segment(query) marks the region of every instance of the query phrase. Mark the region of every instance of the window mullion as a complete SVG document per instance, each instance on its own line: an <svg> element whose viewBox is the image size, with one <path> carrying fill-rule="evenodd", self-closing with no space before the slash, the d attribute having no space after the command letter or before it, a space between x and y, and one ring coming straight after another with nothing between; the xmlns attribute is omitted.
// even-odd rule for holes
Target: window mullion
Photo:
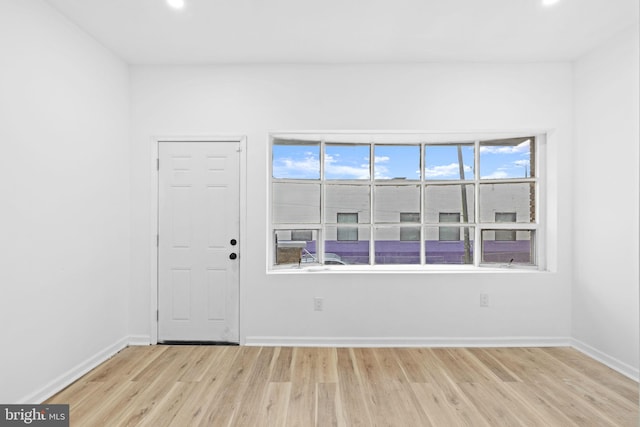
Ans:
<svg viewBox="0 0 640 427"><path fill-rule="evenodd" d="M325 140L323 137L320 142L320 187L320 229L318 233L316 252L317 259L320 264L324 264L325 243L326 229L325 223L326 221L325 217L326 211L325 207L326 193L325 170Z"/></svg>
<svg viewBox="0 0 640 427"><path fill-rule="evenodd" d="M369 231L369 265L374 265L375 261L375 236L374 217L375 213L374 209L375 191L375 184L374 186L375 178L374 174L375 172L375 157L374 144L371 140L369 147L370 151L369 160L370 175L369 177L370 199Z"/></svg>
<svg viewBox="0 0 640 427"><path fill-rule="evenodd" d="M474 212L475 225L474 230L474 249L473 264L475 267L479 267L481 262L482 254L481 229L479 225L480 211L480 156L480 140L475 140L474 145Z"/></svg>
<svg viewBox="0 0 640 427"><path fill-rule="evenodd" d="M420 217L419 249L420 259L420 265L426 265L425 229L424 224L425 216L424 212L425 208L426 195L425 194L426 190L424 172L425 174L425 166L424 161L426 149L425 150L425 145L424 143L420 145Z"/></svg>

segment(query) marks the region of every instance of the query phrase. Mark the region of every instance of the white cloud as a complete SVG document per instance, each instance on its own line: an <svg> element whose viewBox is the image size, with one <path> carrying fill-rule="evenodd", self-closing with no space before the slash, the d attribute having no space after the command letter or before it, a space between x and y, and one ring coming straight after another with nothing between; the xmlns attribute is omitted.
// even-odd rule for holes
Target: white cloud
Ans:
<svg viewBox="0 0 640 427"><path fill-rule="evenodd" d="M389 162L390 158L389 156L374 156L375 169L374 167L375 173L375 179L390 179L388 167L382 165Z"/></svg>
<svg viewBox="0 0 640 427"><path fill-rule="evenodd" d="M306 178L310 177L317 178L319 174L319 161L313 153L305 153L305 157L300 159L280 158L274 160L273 171L273 175L277 178L281 177L294 178Z"/></svg>
<svg viewBox="0 0 640 427"><path fill-rule="evenodd" d="M483 179L500 179L509 178L509 174L504 170L500 169L495 171L488 175L480 177Z"/></svg>
<svg viewBox="0 0 640 427"><path fill-rule="evenodd" d="M325 169L326 175L335 177L339 177L345 179L369 179L369 169L367 168L356 167L344 165L326 165Z"/></svg>
<svg viewBox="0 0 640 427"><path fill-rule="evenodd" d="M530 165L530 161L528 159L524 159L522 160L517 160L513 162L514 165L522 167L528 166Z"/></svg>
<svg viewBox="0 0 640 427"><path fill-rule="evenodd" d="M527 140L515 146L480 146L480 153L493 154L509 154L528 153L530 150L530 140Z"/></svg>
<svg viewBox="0 0 640 427"><path fill-rule="evenodd" d="M336 164L336 158L331 155L325 154L325 172L326 176L335 177L339 177L345 179L369 179L369 167L367 163L366 165L354 166Z"/></svg>
<svg viewBox="0 0 640 427"><path fill-rule="evenodd" d="M460 178L459 169L459 163L452 163L448 165L438 165L431 167L425 167L425 178L444 178L453 177ZM464 172L468 173L472 172L472 168L466 164L464 167Z"/></svg>
<svg viewBox="0 0 640 427"><path fill-rule="evenodd" d="M391 179L391 176L389 176L389 171L387 167L379 165L376 164L375 171L375 179Z"/></svg>

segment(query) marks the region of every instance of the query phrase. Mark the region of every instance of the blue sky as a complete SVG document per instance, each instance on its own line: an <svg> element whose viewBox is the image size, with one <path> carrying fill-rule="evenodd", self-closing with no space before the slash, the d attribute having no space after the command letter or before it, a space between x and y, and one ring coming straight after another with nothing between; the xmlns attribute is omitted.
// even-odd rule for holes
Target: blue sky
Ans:
<svg viewBox="0 0 640 427"><path fill-rule="evenodd" d="M460 170L458 159L458 151L457 146L449 145L434 145L425 147L425 179L430 180L444 180L461 179ZM474 147L468 145L462 147L463 169L464 179L474 179Z"/></svg>
<svg viewBox="0 0 640 427"><path fill-rule="evenodd" d="M530 175L530 146L528 140L517 145L491 146L480 146L480 178L502 179L507 178L520 178ZM275 144L273 148L273 177L278 178L305 179L320 179L320 145L287 145ZM327 144L324 158L326 179L347 179L368 180L370 176L370 154L368 145L349 145ZM395 178L420 179L419 145L376 145L374 149L374 173L376 179L390 179ZM446 145L426 145L424 174L426 180L460 180L460 170L458 162L458 152L456 146ZM473 145L462 146L464 179L474 179Z"/></svg>
<svg viewBox="0 0 640 427"><path fill-rule="evenodd" d="M530 140L527 140L517 145L505 146L481 146L480 151L480 178L493 178L497 179L506 178L521 178L530 176L530 150L531 152Z"/></svg>

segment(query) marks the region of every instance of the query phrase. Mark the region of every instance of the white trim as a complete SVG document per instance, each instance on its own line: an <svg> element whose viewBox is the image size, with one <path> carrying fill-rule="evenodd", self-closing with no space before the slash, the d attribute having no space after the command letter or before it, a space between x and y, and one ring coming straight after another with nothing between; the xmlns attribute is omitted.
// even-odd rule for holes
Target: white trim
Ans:
<svg viewBox="0 0 640 427"><path fill-rule="evenodd" d="M547 244L549 237L548 233L550 229L548 221L547 213L552 203L550 203L547 189L548 175L547 144L550 132L537 135L535 141L535 153L536 157L535 162L535 175L537 182L535 199L536 207L536 223L543 225L539 232L535 232L535 238L534 242L535 246L534 251L536 257L535 262L541 270L548 271L549 261L549 256Z"/></svg>
<svg viewBox="0 0 640 427"><path fill-rule="evenodd" d="M130 335L128 339L128 346L147 346L152 345L151 342L151 336L149 335Z"/></svg>
<svg viewBox="0 0 640 427"><path fill-rule="evenodd" d="M149 311L150 344L157 344L158 340L158 321L157 317L158 303L157 299L158 291L158 236L158 214L159 192L158 188L159 184L159 162L159 143L164 138L151 138L150 161L150 183L151 193L149 210L150 224L149 237L150 257L150 287L149 292L150 298Z"/></svg>
<svg viewBox="0 0 640 427"><path fill-rule="evenodd" d="M525 128L497 130L485 129L480 129L460 131L452 130L375 130L368 129L358 130L333 130L329 129L321 130L268 130L269 137L275 138L316 141L320 139L326 140L345 135L363 137L357 141L383 144L430 143L469 143L473 144L477 137L484 140L503 139L521 137L525 134L530 135L549 134L555 131L554 127ZM398 134L404 138L402 142L397 141ZM327 142L345 142L338 139Z"/></svg>
<svg viewBox="0 0 640 427"><path fill-rule="evenodd" d="M237 142L240 146L239 189L240 193L239 220L240 227L239 238L241 243L245 240L247 223L247 205L246 201L247 187L247 136L235 134L216 134L218 135L174 136L155 136L151 138L150 175L150 186L151 190L149 243L150 247L150 310L149 314L150 336L150 345L158 344L158 322L157 318L158 302L158 248L157 244L158 224L158 205L159 195L158 182L159 175L156 163L159 156L159 142ZM247 262L240 262L239 283L240 289L238 302L239 306L238 314L239 318L239 343L243 343L242 322L242 306L240 302L243 298L242 291L242 281L246 274Z"/></svg>
<svg viewBox="0 0 640 427"><path fill-rule="evenodd" d="M570 338L554 337L482 337L477 338L467 337L452 338L446 337L325 337L299 337L277 336L246 336L245 345L250 346L323 347L566 347L570 346Z"/></svg>
<svg viewBox="0 0 640 427"><path fill-rule="evenodd" d="M591 358L603 364L637 382L640 380L640 370L605 353L581 341L571 337L571 346Z"/></svg>
<svg viewBox="0 0 640 427"><path fill-rule="evenodd" d="M130 337L124 337L113 344L100 351L66 372L62 374L39 389L15 402L18 404L30 404L43 402L76 381L83 376L95 368L108 360L116 354L128 346Z"/></svg>
<svg viewBox="0 0 640 427"><path fill-rule="evenodd" d="M548 271L539 269L537 266L510 266L507 264L489 264L485 267L478 268L472 265L449 265L445 264L435 265L377 265L371 266L367 264L353 265L344 266L328 265L290 266L292 265L276 266L267 271L266 275L291 274L322 273L325 274L414 274L418 273L423 274L501 274L555 274Z"/></svg>

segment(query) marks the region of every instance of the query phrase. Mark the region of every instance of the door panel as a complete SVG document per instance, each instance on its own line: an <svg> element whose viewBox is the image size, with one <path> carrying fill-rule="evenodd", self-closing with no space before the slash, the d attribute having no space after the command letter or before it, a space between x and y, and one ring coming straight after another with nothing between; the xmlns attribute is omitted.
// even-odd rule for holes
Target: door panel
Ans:
<svg viewBox="0 0 640 427"><path fill-rule="evenodd" d="M231 245L232 238L239 241L239 142L159 142L159 196L158 305L158 341L216 341L239 342L239 266L240 258L230 259L230 253L239 254L240 245Z"/></svg>

